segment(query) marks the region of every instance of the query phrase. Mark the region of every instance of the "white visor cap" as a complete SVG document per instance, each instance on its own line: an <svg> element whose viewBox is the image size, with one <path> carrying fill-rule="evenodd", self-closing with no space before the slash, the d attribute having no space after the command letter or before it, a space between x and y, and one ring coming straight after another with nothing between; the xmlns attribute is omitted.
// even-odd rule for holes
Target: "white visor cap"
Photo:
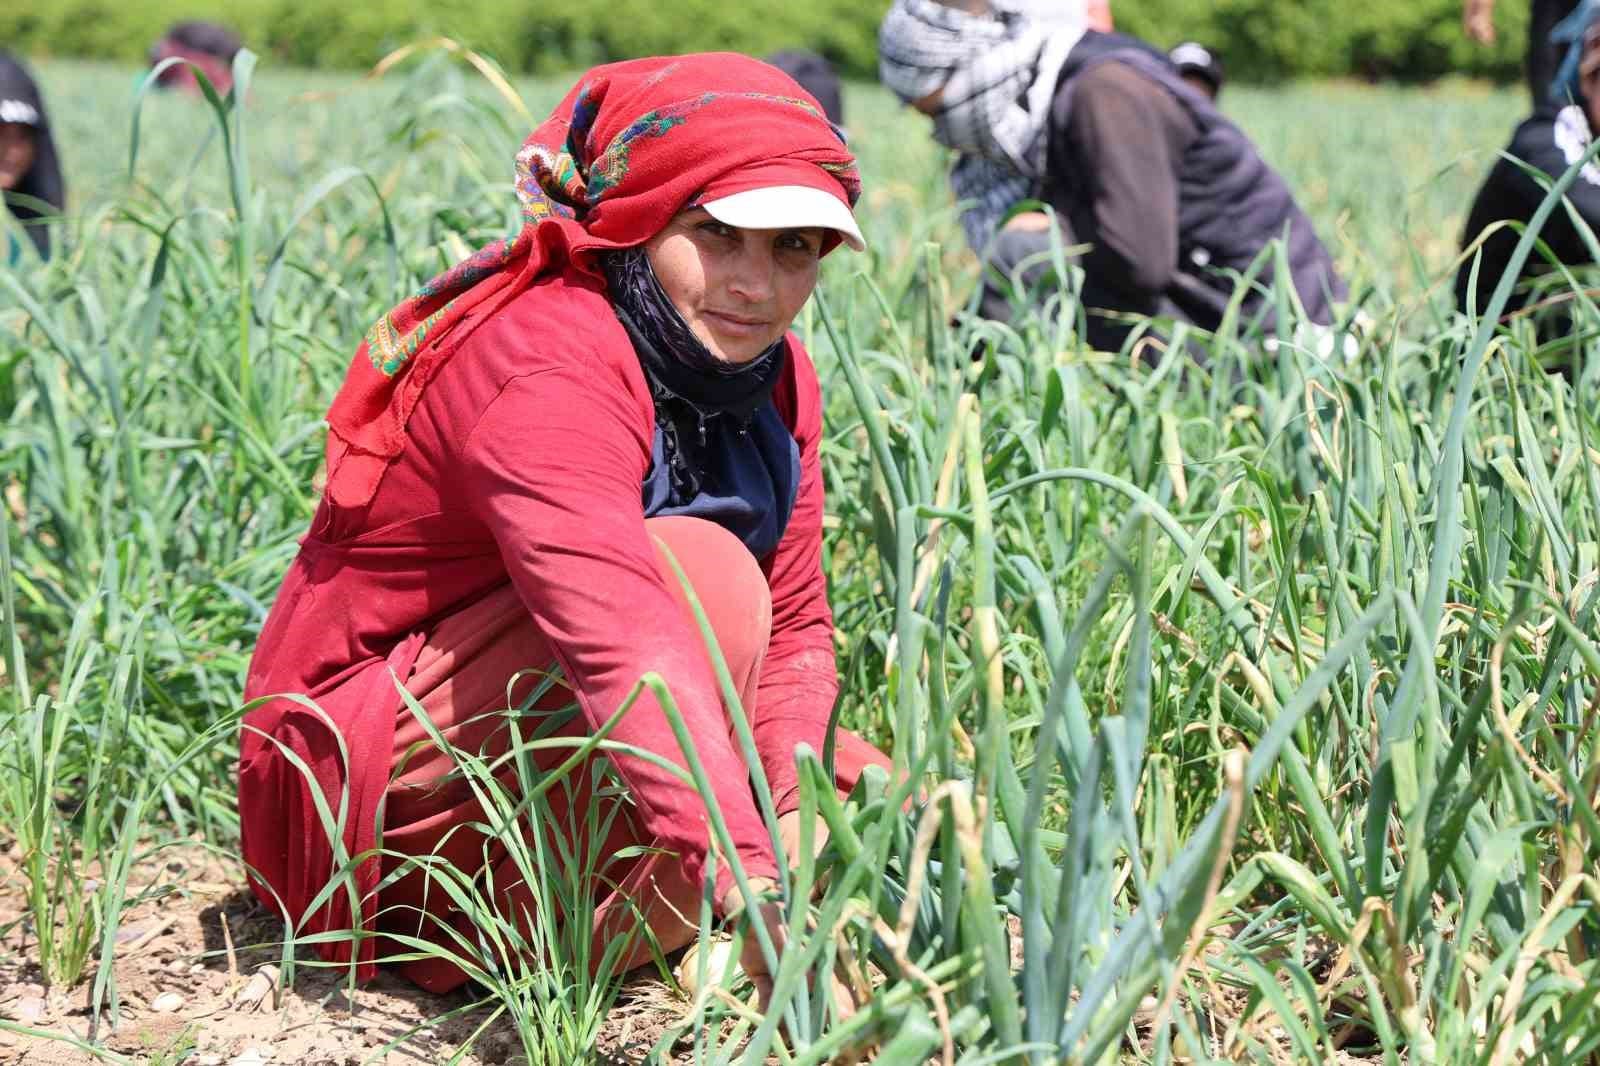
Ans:
<svg viewBox="0 0 1600 1066"><path fill-rule="evenodd" d="M822 190L802 185L783 185L758 188L736 193L700 204L713 218L730 226L752 229L784 229L818 227L836 230L845 244L858 252L865 250L865 242L850 209L838 198Z"/></svg>

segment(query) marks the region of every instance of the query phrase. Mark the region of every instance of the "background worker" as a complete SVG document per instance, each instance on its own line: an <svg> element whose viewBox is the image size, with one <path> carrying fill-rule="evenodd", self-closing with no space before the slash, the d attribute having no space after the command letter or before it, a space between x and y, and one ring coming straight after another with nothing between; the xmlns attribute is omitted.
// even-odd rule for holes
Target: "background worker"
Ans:
<svg viewBox="0 0 1600 1066"><path fill-rule="evenodd" d="M1013 176L1001 189L1009 204L984 195L964 219L974 248L987 265L981 313L1002 320L1009 317L1012 271L1029 287L1048 269L1042 263L1053 243L1091 245L1078 260L1085 274L1081 302L1088 310L1085 339L1095 348L1116 349L1132 327L1123 316L1175 316L1210 330L1219 325L1238 280L1273 239L1285 238L1289 269L1299 299L1312 323L1331 324L1333 304L1346 294L1327 251L1281 177L1266 164L1248 137L1180 76L1167 55L1132 37L1085 28L1044 27L994 6L976 14L932 0L896 0L880 29L880 75L891 90L933 119L935 138L963 155L985 158ZM1243 300L1243 314L1270 322L1269 272ZM1004 217L1028 194L1054 209L1058 235L1035 213Z"/></svg>
<svg viewBox="0 0 1600 1066"><path fill-rule="evenodd" d="M1583 158L1600 126L1600 2L1588 0L1552 33L1552 44L1563 50L1563 83L1534 107L1532 114L1517 126L1507 147L1493 165L1473 203L1462 236L1463 247L1469 253L1458 270L1455 288L1458 308L1471 315L1481 313L1506 270L1521 233L1509 223L1528 223L1546 196L1548 184ZM1538 236L1560 264L1579 266L1595 262L1588 243L1567 210L1556 209L1548 218ZM1600 231L1600 163L1587 162L1564 196L1590 230ZM1553 266L1536 250L1523 267L1521 278L1527 280L1549 272ZM1519 286L1507 308L1513 311L1527 305L1527 286ZM1544 178L1543 183L1527 171L1530 166ZM1553 332L1564 332L1564 326L1555 324Z"/></svg>
<svg viewBox="0 0 1600 1066"><path fill-rule="evenodd" d="M201 20L188 20L175 23L149 48L148 62L153 68L166 59L176 58L186 61L173 64L162 71L157 80L160 86L200 95L200 87L195 75L196 68L201 71L219 94L226 95L232 87L232 61L242 47L242 41L234 31L218 23Z"/></svg>
<svg viewBox="0 0 1600 1066"><path fill-rule="evenodd" d="M1172 48L1168 55L1176 70L1186 83L1214 101L1218 98L1225 80L1224 66L1212 50L1194 41L1186 41Z"/></svg>
<svg viewBox="0 0 1600 1066"><path fill-rule="evenodd" d="M835 68L824 56L812 51L800 49L778 51L766 57L766 61L790 76L821 105L828 120L840 129L844 128L844 114L841 81Z"/></svg>
<svg viewBox="0 0 1600 1066"><path fill-rule="evenodd" d="M11 54L0 50L0 192L9 211L22 226L41 258L48 258L52 249L51 233L44 220L60 213L65 209L65 186L42 95L28 70ZM7 241L6 262L16 263L22 255L21 243Z"/></svg>

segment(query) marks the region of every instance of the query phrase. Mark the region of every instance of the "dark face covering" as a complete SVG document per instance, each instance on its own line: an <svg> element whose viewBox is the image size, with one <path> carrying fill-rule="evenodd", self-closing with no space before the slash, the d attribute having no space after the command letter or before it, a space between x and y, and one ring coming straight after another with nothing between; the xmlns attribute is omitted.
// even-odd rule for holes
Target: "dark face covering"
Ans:
<svg viewBox="0 0 1600 1066"><path fill-rule="evenodd" d="M36 85L24 67L8 53L0 52L0 111L14 111L19 116L33 116L25 121L35 129L35 154L32 166L15 187L3 194L7 207L23 225L42 258L50 255L50 232L38 219L63 212L65 205L65 188L43 101Z"/></svg>
<svg viewBox="0 0 1600 1066"><path fill-rule="evenodd" d="M651 465L641 486L645 515L688 515L713 521L734 533L759 560L774 552L791 515L799 483L799 448L770 400L787 358L787 344L782 338L750 362L735 365L715 358L693 333L662 288L642 248L630 248L603 257L613 309L629 335L650 386L656 413Z"/></svg>

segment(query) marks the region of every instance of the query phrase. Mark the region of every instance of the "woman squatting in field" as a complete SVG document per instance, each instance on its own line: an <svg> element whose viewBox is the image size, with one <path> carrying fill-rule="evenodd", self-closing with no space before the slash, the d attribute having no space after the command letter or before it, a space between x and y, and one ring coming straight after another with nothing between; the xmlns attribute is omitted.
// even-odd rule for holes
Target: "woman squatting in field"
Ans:
<svg viewBox="0 0 1600 1066"><path fill-rule="evenodd" d="M771 888L779 869L699 631L663 552L670 549L705 607L751 723L790 855L799 841L796 744L822 750L837 683L821 551L820 392L812 361L788 327L815 287L819 259L841 243L863 247L851 210L860 188L854 160L813 99L776 68L739 55L703 55L623 62L591 70L522 147L516 166L523 227L435 279L370 329L329 412L326 492L262 632L247 679L248 699L302 692L316 704L269 698L245 716L239 776L243 850L260 897L306 931L363 930L447 940L445 925L462 920L416 870L378 888L411 857L438 856L466 873L493 874L497 843L460 828L483 817L468 788L400 699L397 678L455 747L492 755L506 746L505 714L555 670L560 683L537 701L536 710L578 706L563 732L584 737L615 712L646 672L662 674L683 714L743 867L758 891ZM621 887L600 905L595 940L602 945L641 914L665 951L693 940L709 846L707 808L693 788L646 758L613 758L633 800L601 854L638 846L661 850L606 869ZM358 864L359 914L341 891L312 907L338 868L317 814L315 789L334 811L349 796L343 847L353 857L383 848ZM685 765L662 708L646 690L610 738ZM866 765L889 760L858 737L836 736L838 786L848 789ZM410 979L439 992L466 980L458 966L434 958L402 964ZM355 958L365 978L388 950L381 936L321 946L329 959ZM725 916L743 904L725 859L717 864L714 900ZM745 950L746 970L762 984L760 953ZM627 966L649 958L639 941Z"/></svg>

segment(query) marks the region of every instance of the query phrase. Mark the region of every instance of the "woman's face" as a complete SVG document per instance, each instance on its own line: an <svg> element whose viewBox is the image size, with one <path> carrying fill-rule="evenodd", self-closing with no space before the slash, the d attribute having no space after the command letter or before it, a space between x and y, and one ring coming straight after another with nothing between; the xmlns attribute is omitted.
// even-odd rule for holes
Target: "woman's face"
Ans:
<svg viewBox="0 0 1600 1066"><path fill-rule="evenodd" d="M779 229L739 229L717 221L701 208L683 210L659 233L644 245L646 255L668 297L697 337L717 360L743 364L756 358L783 335L815 288L824 232L821 228Z"/></svg>
<svg viewBox="0 0 1600 1066"><path fill-rule="evenodd" d="M35 131L32 126L21 123L0 123L0 190L14 190L33 167L36 155Z"/></svg>

